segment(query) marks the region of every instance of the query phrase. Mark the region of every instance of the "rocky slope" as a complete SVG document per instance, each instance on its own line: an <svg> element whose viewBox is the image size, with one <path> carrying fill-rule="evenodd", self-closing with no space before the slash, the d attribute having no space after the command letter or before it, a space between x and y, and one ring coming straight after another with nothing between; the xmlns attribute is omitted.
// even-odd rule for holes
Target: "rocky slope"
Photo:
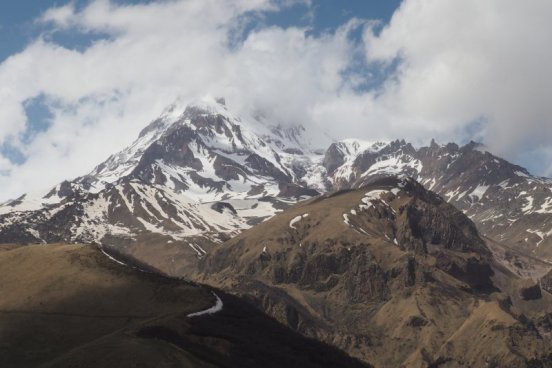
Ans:
<svg viewBox="0 0 552 368"><path fill-rule="evenodd" d="M200 262L200 269L195 278L246 296L260 308L303 334L328 342L378 367L486 367L525 367L550 365L550 326L546 321L551 315L552 296L527 280L522 280L497 263L472 222L458 210L413 180L380 179L359 190L346 190L304 202L228 241Z"/></svg>
<svg viewBox="0 0 552 368"><path fill-rule="evenodd" d="M481 233L497 242L506 244L526 253L548 258L552 257L552 208L550 204L552 200L551 179L532 176L523 168L508 162L487 152L483 146L472 142L461 147L455 144L439 145L434 142L429 146L416 149L410 144L403 141L396 141L389 143L363 144L353 141L333 143L325 154L323 164L328 173L328 181L327 186L333 189L348 188L358 188L382 176L391 175L404 175L412 177L421 183L428 189L436 192L471 218L477 225Z"/></svg>
<svg viewBox="0 0 552 368"><path fill-rule="evenodd" d="M75 245L53 245L49 246L4 247L0 248L0 366L5 367L205 367L368 367L335 349L318 342L307 339L281 325L239 299L218 291L214 294L204 287L139 271L119 263L118 255L112 254L108 256L95 247Z"/></svg>
<svg viewBox="0 0 552 368"><path fill-rule="evenodd" d="M343 141L331 143L329 139L318 139L317 145L311 142L313 136L324 136L299 126L285 127L272 124L259 117L236 118L221 101L206 100L187 106L177 104L170 107L159 118L148 125L132 145L107 159L89 174L71 181L65 181L46 193L35 195L29 194L0 206L0 242L34 243L39 242L93 242L114 245L178 276L217 245L255 224L267 219L298 201L322 193L363 186L385 176L409 176L440 195L471 218L483 236L496 246L491 249L521 275L541 276L551 265L547 263L534 267L531 259L552 260L552 196L550 179L531 176L526 170L493 155L474 142L461 147L455 144L439 145L433 142L428 146L417 148L404 141L382 142ZM513 249L521 258L511 261L505 249ZM153 242L157 250L150 249Z"/></svg>

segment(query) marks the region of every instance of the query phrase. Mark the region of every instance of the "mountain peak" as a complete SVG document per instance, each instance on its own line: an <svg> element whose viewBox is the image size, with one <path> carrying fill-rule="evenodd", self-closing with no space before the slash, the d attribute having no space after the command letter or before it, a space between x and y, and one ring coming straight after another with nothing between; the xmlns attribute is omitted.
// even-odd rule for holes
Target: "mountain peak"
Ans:
<svg viewBox="0 0 552 368"><path fill-rule="evenodd" d="M204 113L213 114L218 114L225 115L229 114L225 98L221 97L216 98L209 95L207 95L200 98L191 100L186 104L186 110L195 110L204 111Z"/></svg>
<svg viewBox="0 0 552 368"><path fill-rule="evenodd" d="M469 150L476 150L484 153L488 151L487 147L482 143L471 140L469 142L460 149Z"/></svg>

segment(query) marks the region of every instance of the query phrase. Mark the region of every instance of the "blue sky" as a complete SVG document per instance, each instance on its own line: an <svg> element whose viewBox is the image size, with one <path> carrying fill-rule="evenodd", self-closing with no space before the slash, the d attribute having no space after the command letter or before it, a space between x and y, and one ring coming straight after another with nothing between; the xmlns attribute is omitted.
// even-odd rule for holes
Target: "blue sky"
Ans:
<svg viewBox="0 0 552 368"><path fill-rule="evenodd" d="M24 50L25 46L45 31L45 27L36 24L35 20L44 12L50 8L66 4L71 1L53 0L18 0L16 1L4 1L0 3L0 61L1 61L13 54ZM89 38L81 36L82 37L74 37L71 41L72 46L82 46L89 43ZM81 7L89 1L83 0L71 0L77 7ZM127 1L127 3L140 3L140 1Z"/></svg>
<svg viewBox="0 0 552 368"><path fill-rule="evenodd" d="M268 17L268 22L283 26L300 25L313 27L315 32L318 32L330 29L335 29L352 17L367 19L381 20L383 23L387 23L393 13L400 4L400 0L344 0L340 1L332 0L313 0L313 9L309 10L305 6L297 5L281 12L275 13ZM312 18L308 13L312 12Z"/></svg>
<svg viewBox="0 0 552 368"><path fill-rule="evenodd" d="M549 0L533 0L532 6L517 2L466 0L205 0L143 1L103 0L21 0L0 2L0 185L4 190L1 197L13 197L26 191L85 174L106 157L131 143L142 128L177 98L185 101L207 95L223 96L237 114L259 111L282 124L303 124L339 139L354 137L371 141L403 138L419 146L431 141L465 143L471 139L483 142L490 151L541 175L552 175L552 79L542 77L552 75L550 40L552 4ZM34 181L38 170L43 180Z"/></svg>
<svg viewBox="0 0 552 368"><path fill-rule="evenodd" d="M401 0L313 0L313 10L303 5L293 6L281 12L269 14L265 19L266 24L285 26L312 26L314 32L319 32L334 29L342 24L352 16L367 19L378 19L386 23L400 4ZM70 2L61 0L18 0L0 2L0 62L14 53L22 51L28 43L45 31L45 27L36 24L35 21L43 12L52 7L64 5ZM86 46L96 38L80 34L74 35L66 34L52 36L66 46L81 48ZM121 4L133 4L148 3L148 0L117 0L113 2ZM87 4L89 0L70 0L77 8L81 8ZM308 16L313 11L314 17Z"/></svg>

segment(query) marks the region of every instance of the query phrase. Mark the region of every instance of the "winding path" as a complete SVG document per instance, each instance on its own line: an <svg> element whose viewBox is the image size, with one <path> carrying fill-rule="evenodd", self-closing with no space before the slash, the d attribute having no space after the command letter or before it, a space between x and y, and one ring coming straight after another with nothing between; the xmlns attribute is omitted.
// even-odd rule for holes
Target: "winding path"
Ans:
<svg viewBox="0 0 552 368"><path fill-rule="evenodd" d="M219 296L213 292L211 293L216 297L216 301L215 305L207 309L201 311L188 314L187 317L191 318L203 315L207 315L214 314L221 311L223 307L223 303Z"/></svg>
<svg viewBox="0 0 552 368"><path fill-rule="evenodd" d="M128 266L127 264L123 262L118 260L106 252L103 248L104 247L99 247L100 251L110 259L115 262L119 264L124 266Z"/></svg>

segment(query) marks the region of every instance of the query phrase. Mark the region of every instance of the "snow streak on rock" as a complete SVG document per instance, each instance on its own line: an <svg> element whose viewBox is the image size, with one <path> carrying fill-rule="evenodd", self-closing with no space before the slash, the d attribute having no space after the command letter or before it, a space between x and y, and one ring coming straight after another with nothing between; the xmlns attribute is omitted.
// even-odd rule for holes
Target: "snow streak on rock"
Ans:
<svg viewBox="0 0 552 368"><path fill-rule="evenodd" d="M187 317L191 318L200 316L205 315L211 315L221 311L223 308L223 303L221 299L218 295L213 292L212 293L216 299L215 305L207 309L197 312L188 314Z"/></svg>

